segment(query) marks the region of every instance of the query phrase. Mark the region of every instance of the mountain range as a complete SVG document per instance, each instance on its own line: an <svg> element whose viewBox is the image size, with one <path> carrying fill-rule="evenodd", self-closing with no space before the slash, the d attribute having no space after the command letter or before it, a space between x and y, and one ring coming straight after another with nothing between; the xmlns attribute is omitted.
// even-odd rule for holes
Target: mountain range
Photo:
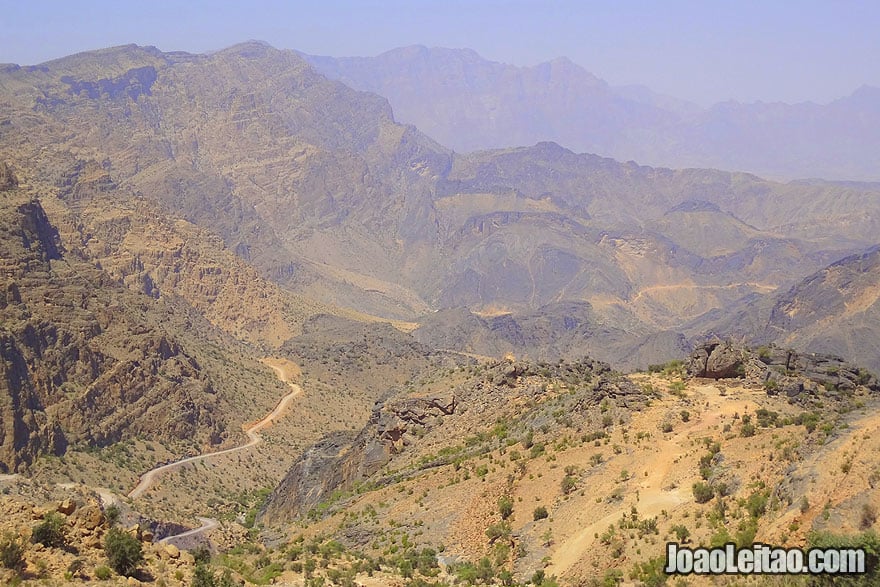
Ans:
<svg viewBox="0 0 880 587"><path fill-rule="evenodd" d="M407 562L392 557L411 540L452 545L445 573L475 556L524 580L547 556L550 571L574 580L590 576L590 565L621 564L615 544L643 563L655 531L603 538L601 556L587 548L612 522L635 532L635 508L651 516L704 514L681 484L709 482L720 506L710 531L748 534L761 516L742 504L769 498L760 482L778 488L762 530L769 539L806 539L802 527L866 529L856 512L875 495L869 464L839 453L851 445L872 447L873 414L880 333L880 184L864 181L770 180L734 157L713 165L735 171L617 161L603 145L684 146L708 161L731 147L722 138L699 148L721 107L705 110L637 88L612 88L565 59L528 69L487 62L473 52L408 48L371 59L331 60L248 42L203 56L130 45L83 53L34 66L3 65L0 76L0 482L18 483L17 502L0 501L16 520L39 482L57 492L73 483L114 499L153 529L212 510L224 516L224 544L247 544L251 579L281 555L283 566L330 549L324 539L369 551L406 574ZM872 90L866 88L839 106L772 107L782 123L758 125L758 105L726 108L745 137L741 160L763 160L775 177L795 158L821 176L873 179L803 163L814 156L832 169L854 148L853 168L871 165ZM175 470L143 496L124 497L144 471L187 456L242 446L256 421L265 423L260 442ZM862 121L845 149L793 135L827 123L834 109ZM304 390L291 417L264 419L295 378ZM859 482L849 485L818 471L849 458ZM495 520L501 496L529 501L530 521L516 500L514 518ZM813 478L830 506L793 504ZM252 525L273 526L260 540L287 548L283 555L256 547ZM561 521L588 509L604 526L586 528ZM774 159L751 142L761 126L780 154ZM645 469L660 448L676 456L653 475ZM315 551L287 535L295 518ZM749 457L756 432L765 469ZM459 483L468 488L467 516L456 499ZM598 502L585 488L593 482L604 492ZM738 528L723 508L736 503ZM691 374L680 361L694 350ZM154 558L151 570L173 579ZM670 535L672 519L654 520ZM486 140L463 149L454 142Z"/></svg>
<svg viewBox="0 0 880 587"><path fill-rule="evenodd" d="M298 54L251 42L208 55L189 55L131 46L78 55L34 67L6 67L0 81L4 94L0 140L6 159L47 184L67 186L88 177L98 192L128 193L220 237L223 246L287 292L361 314L418 323L431 311L459 308L484 316L539 312L563 321L571 319L594 332L611 332L626 348L643 348L642 342L662 332L693 334L685 325L748 297L783 290L823 267L875 244L880 214L880 189L873 184L812 181L772 182L747 173L650 167L572 151L551 142L465 154L450 152L411 126L398 124L386 100L321 77ZM650 357L604 352L602 337L578 336L571 353L594 352L622 366L644 366ZM541 356L540 345L509 342L504 350ZM168 272L157 267L138 277L121 277L160 284ZM275 322L276 345L294 333L288 323ZM432 55L416 49L402 54Z"/></svg>
<svg viewBox="0 0 880 587"><path fill-rule="evenodd" d="M644 164L674 167L705 167L748 172L779 179L814 178L873 181L879 180L877 155L880 132L880 89L866 86L828 104L742 103L727 101L706 108L656 93L643 86L614 87L564 57L526 68L487 60L471 50L412 46L394 49L374 57L339 58L304 56L319 72L357 88L387 97L400 121L413 124L444 145L464 152L553 141L575 151L594 153L625 161L634 160Z"/></svg>

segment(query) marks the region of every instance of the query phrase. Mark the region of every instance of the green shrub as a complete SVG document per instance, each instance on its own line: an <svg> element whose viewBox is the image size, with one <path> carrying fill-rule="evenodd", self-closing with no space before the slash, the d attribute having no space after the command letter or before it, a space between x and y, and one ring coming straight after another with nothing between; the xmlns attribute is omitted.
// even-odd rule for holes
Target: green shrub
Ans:
<svg viewBox="0 0 880 587"><path fill-rule="evenodd" d="M711 500L714 496L714 490L709 484L702 482L697 482L693 484L692 489L695 500L698 503L705 503Z"/></svg>
<svg viewBox="0 0 880 587"><path fill-rule="evenodd" d="M755 491L747 497L746 505L746 509L753 518L758 518L764 514L766 510L768 499L768 493L761 491Z"/></svg>
<svg viewBox="0 0 880 587"><path fill-rule="evenodd" d="M539 506L534 509L533 514L533 520L536 521L548 518L548 512L545 506Z"/></svg>
<svg viewBox="0 0 880 587"><path fill-rule="evenodd" d="M118 521L121 513L119 507L115 504L111 504L105 509L104 514L108 524L113 527Z"/></svg>
<svg viewBox="0 0 880 587"><path fill-rule="evenodd" d="M112 572L110 568L105 565L101 565L95 568L95 577L100 580L107 580L111 578Z"/></svg>
<svg viewBox="0 0 880 587"><path fill-rule="evenodd" d="M194 571L191 587L215 587L215 578L212 572L203 564L197 564Z"/></svg>
<svg viewBox="0 0 880 587"><path fill-rule="evenodd" d="M25 544L23 539L8 531L0 542L0 562L5 568L17 571L23 570L24 565L24 560Z"/></svg>
<svg viewBox="0 0 880 587"><path fill-rule="evenodd" d="M141 544L137 539L121 529L114 527L108 531L104 544L105 552L111 567L118 573L125 576L132 576L137 570L138 566L143 560L143 553Z"/></svg>
<svg viewBox="0 0 880 587"><path fill-rule="evenodd" d="M65 520L64 516L56 512L50 512L44 516L43 521L33 529L32 538L32 542L42 544L48 547L63 547L66 543L66 539Z"/></svg>
<svg viewBox="0 0 880 587"><path fill-rule="evenodd" d="M499 511L503 520L507 519L512 515L513 511L513 502L510 497L505 495L500 497L498 501L498 505Z"/></svg>
<svg viewBox="0 0 880 587"><path fill-rule="evenodd" d="M509 522L503 522L498 524L492 524L486 529L486 534L492 543L499 539L509 537L511 533L511 528Z"/></svg>
<svg viewBox="0 0 880 587"><path fill-rule="evenodd" d="M675 535L679 542L684 543L688 539L690 535L690 531L686 526L679 524L673 525L670 529Z"/></svg>

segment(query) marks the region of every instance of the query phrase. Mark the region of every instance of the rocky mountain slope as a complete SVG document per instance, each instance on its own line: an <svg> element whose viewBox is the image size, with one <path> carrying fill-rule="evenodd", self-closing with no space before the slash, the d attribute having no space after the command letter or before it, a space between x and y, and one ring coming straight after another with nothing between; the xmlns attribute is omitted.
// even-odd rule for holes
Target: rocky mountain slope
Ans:
<svg viewBox="0 0 880 587"><path fill-rule="evenodd" d="M34 178L58 186L87 222L96 223L110 201L125 194L142 199L128 209L163 211L219 236L226 249L299 298L262 286L249 292L181 280L148 256L134 234L126 240L124 259L111 244L107 269L154 290L162 278L193 305L211 308L212 320L239 336L276 345L297 332L276 317L234 316L237 296L265 300L254 312L281 304L297 323L318 312L346 306L363 314L415 322L429 312L460 307L482 314L552 312L568 303L590 304L595 332L617 331L622 349L640 347L644 338L681 330L688 321L747 296L788 286L834 261L874 243L879 214L876 186L816 182L774 183L746 174L694 169L675 171L577 154L551 143L456 156L412 128L396 123L387 101L322 77L297 55L249 42L211 55L186 55L130 46L83 54L28 68L8 67L0 76L3 97L0 146L15 166L35 169ZM190 274L200 282L217 270L207 263ZM100 194L75 205L78 191ZM150 268L127 268L140 255ZM178 247L166 226L167 249ZM680 349L667 347L667 359ZM135 233L147 225L132 224Z"/></svg>
<svg viewBox="0 0 880 587"><path fill-rule="evenodd" d="M346 438L331 436L304 452L269 499L261 519L272 527L297 519L285 548L295 562L310 558L308 544L335 543L339 554L326 556L331 568L364 577L341 553L376 561L375 570L450 584L457 580L475 583L599 584L627 579L638 585L673 584L658 568L668 539L703 545L764 543L798 545L851 540L876 526L876 461L869 450L876 425L878 380L860 369L831 356L803 355L770 346L754 351L721 341L699 348L686 363L675 362L649 373L622 378L595 361L536 363L513 361L489 362L438 372L415 392L402 388L375 406L369 422L359 434Z"/></svg>
<svg viewBox="0 0 880 587"><path fill-rule="evenodd" d="M880 331L876 315L876 306L878 270L878 250L876 246L841 259L788 287L772 292L747 296L733 304L724 311L714 310L684 326L683 331L692 341L707 336L731 337L748 342L755 346L775 344L781 347L846 356L876 372L880 371L876 342Z"/></svg>
<svg viewBox="0 0 880 587"><path fill-rule="evenodd" d="M129 46L82 54L33 67L4 66L0 76L0 450L3 522L0 550L33 533L37 518L62 506L72 545L84 555L71 577L95 576L112 502L144 526L130 532L147 544L143 529L193 528L187 539L224 550L212 562L248 583L421 584L431 582L580 583L599 574L650 582L664 541L683 534L702 544L759 540L803 546L835 529L855 536L876 526L876 377L841 359L801 352L846 350L872 367L880 191L876 184L768 181L745 173L655 168L572 152L552 142L458 155L395 120L386 100L327 80L295 54L250 42L205 56ZM23 567L0 571L0 580L58 581L74 562L63 547L26 544ZM149 545L142 579L180 587L209 567L173 551ZM260 421L259 443L179 465L163 474L139 497L125 498L142 473L166 462L247 442L241 430ZM753 351L712 339L682 363L693 345L714 331L755 342ZM624 376L599 360L651 371ZM291 379L302 389L276 413ZM76 493L77 504L56 504L65 492Z"/></svg>
<svg viewBox="0 0 880 587"><path fill-rule="evenodd" d="M880 249L874 247L865 252L845 258L807 278L788 291L776 297L776 302L770 314L765 335L782 345L809 349L815 352L837 352L880 371L878 345L880 328L878 299L880 292Z"/></svg>
<svg viewBox="0 0 880 587"><path fill-rule="evenodd" d="M2 469L13 472L42 454L62 455L69 445L102 446L137 436L166 441L193 441L198 444L218 444L228 435L229 414L222 409L223 395L215 379L202 363L194 341L173 327L188 318L167 305L154 303L145 296L138 296L67 249L40 203L16 187L0 192L3 273L2 330L3 380Z"/></svg>
<svg viewBox="0 0 880 587"><path fill-rule="evenodd" d="M643 87L613 87L564 57L531 67L520 67L486 60L471 50L410 46L389 51L375 57L340 58L304 56L319 72L357 88L387 97L400 120L415 125L445 145L464 152L554 140L570 149L649 164L676 167L705 167L746 171L778 178L820 177L849 180L878 180L876 155L880 105L880 89L865 86L848 96L827 104L742 103L724 102L705 108L656 94Z"/></svg>

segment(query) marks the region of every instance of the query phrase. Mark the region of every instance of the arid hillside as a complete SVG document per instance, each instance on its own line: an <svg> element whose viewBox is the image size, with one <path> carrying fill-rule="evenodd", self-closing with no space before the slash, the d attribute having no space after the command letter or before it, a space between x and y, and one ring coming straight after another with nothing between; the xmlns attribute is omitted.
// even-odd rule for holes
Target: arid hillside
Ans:
<svg viewBox="0 0 880 587"><path fill-rule="evenodd" d="M297 53L250 42L201 56L132 45L79 54L39 65L0 70L0 582L35 584L105 581L109 584L220 587L239 585L371 586L665 584L657 569L665 542L807 545L851 541L874 549L880 464L876 460L878 250L880 192L875 184L798 181L779 183L741 172L651 167L568 150L553 142L459 154L397 120L386 99L325 78ZM120 543L145 556L127 567L112 553Z"/></svg>
<svg viewBox="0 0 880 587"><path fill-rule="evenodd" d="M673 358L680 349L673 342L688 322L716 310L724 311L745 297L789 287L817 270L875 243L880 203L875 185L814 182L773 183L748 174L696 169L652 168L570 151L553 143L459 155L439 145L412 127L397 123L386 100L320 76L301 56L253 41L205 56L162 52L150 47L127 46L80 54L33 67L7 67L0 75L0 148L11 164L75 199L76 183L98 182L116 193L87 198L83 218L97 223L115 197L130 193L156 214L168 213L219 237L225 247L267 279L301 297L293 299L261 287L268 304L281 304L297 320L330 308L350 308L360 314L417 323L429 312L459 308L486 315L513 314L515 319L545 312L549 321L564 319L555 309L581 303L577 322L593 324L595 332L615 330L622 348L642 348L652 339L650 357ZM272 317L232 316L236 293L218 291L211 319L252 341L263 338L276 345L295 332ZM117 265L112 268L130 280L164 278L163 270L136 271ZM174 287L204 306L205 293L185 280ZM517 345L503 349L539 358L547 355L547 348ZM139 245L133 233L125 247L134 255ZM601 345L588 343L574 349L576 355ZM117 235L107 235L112 252Z"/></svg>

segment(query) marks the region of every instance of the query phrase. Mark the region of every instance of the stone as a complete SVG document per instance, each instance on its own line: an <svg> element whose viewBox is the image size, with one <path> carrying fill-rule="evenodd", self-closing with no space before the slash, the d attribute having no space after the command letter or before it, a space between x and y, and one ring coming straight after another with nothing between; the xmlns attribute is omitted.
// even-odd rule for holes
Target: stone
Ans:
<svg viewBox="0 0 880 587"><path fill-rule="evenodd" d="M721 344L712 349L707 361L704 376L715 379L739 377L743 375L743 368L742 353L737 351L729 344Z"/></svg>
<svg viewBox="0 0 880 587"><path fill-rule="evenodd" d="M163 550L165 556L172 559L176 559L180 557L180 550L175 545L171 544L165 544Z"/></svg>
<svg viewBox="0 0 880 587"><path fill-rule="evenodd" d="M77 506L76 502L68 498L60 502L57 508L57 511L65 515L70 515L76 510Z"/></svg>
<svg viewBox="0 0 880 587"><path fill-rule="evenodd" d="M716 379L743 377L746 373L743 349L737 348L730 342L713 341L704 344L695 349L689 358L686 365L687 370L692 376ZM763 371L763 367L759 367L757 371Z"/></svg>
<svg viewBox="0 0 880 587"><path fill-rule="evenodd" d="M100 508L96 505L89 504L79 509L76 513L74 523L81 526L87 530L92 531L99 527L104 521L104 515Z"/></svg>

